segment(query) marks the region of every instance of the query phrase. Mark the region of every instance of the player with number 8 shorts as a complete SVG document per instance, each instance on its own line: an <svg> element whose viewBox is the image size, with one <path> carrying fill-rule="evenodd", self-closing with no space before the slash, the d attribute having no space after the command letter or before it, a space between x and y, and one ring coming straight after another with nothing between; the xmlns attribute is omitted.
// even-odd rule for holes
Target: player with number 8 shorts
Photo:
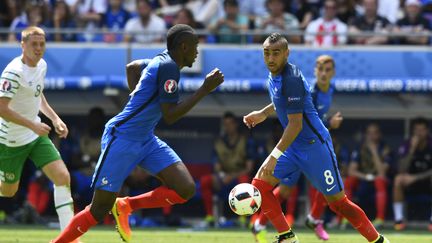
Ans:
<svg viewBox="0 0 432 243"><path fill-rule="evenodd" d="M263 43L264 60L270 72L268 78L268 86L271 103L260 110L251 112L244 117L244 123L251 128L262 122L269 116L276 112L278 118L284 128L283 134L276 146L261 166L252 182L252 184L260 190L262 197L261 209L274 226L278 232L277 242L299 243L300 241L291 229L282 212L280 204L271 191L280 181L290 177L299 171L303 172L313 186L323 193L331 209L335 212L345 217L369 242L378 243L390 243L387 239L378 233L362 209L348 199L345 194L341 177L338 170L337 162L329 132L321 121L313 104L310 88L299 68L288 62L289 49L287 40L278 33L273 33Z"/></svg>

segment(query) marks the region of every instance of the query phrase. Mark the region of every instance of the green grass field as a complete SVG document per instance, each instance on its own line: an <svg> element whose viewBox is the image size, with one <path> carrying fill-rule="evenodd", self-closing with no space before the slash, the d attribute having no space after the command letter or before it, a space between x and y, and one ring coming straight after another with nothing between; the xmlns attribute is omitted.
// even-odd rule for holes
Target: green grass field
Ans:
<svg viewBox="0 0 432 243"><path fill-rule="evenodd" d="M179 243L235 243L239 242L242 243L254 242L252 236L248 231L234 230L225 231L221 230L203 231L193 231L186 229L169 229L165 230L157 229L134 229L132 242L141 243L166 243L170 242ZM46 243L57 235L58 231L39 227L22 227L0 226L0 243ZM432 243L432 233L425 231L408 231L401 233L396 233L392 231L384 231L384 234L390 239L392 243ZM83 237L81 238L84 243L122 243L114 227L99 227L91 230ZM353 230L343 232L339 231L330 231L331 237L328 243L362 243L367 242ZM315 243L324 242L317 240L312 232L302 229L296 231L302 243ZM269 232L268 236L269 242L272 242L273 232Z"/></svg>

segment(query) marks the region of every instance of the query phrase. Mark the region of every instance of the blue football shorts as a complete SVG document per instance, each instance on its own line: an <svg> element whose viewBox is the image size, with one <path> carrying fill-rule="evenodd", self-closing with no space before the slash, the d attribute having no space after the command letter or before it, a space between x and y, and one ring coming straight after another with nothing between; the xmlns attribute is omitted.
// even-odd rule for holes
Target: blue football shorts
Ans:
<svg viewBox="0 0 432 243"><path fill-rule="evenodd" d="M168 145L153 134L149 134L147 138L142 141L135 141L113 136L106 132L102 138L101 147L101 153L93 176L92 185L95 189L99 189L114 192L118 192L123 184L124 181L134 168L138 165L153 175L157 174L164 169L173 164L181 161L178 155Z"/></svg>
<svg viewBox="0 0 432 243"><path fill-rule="evenodd" d="M289 147L278 160L274 172L274 176L280 180L280 184L291 187L295 186L302 172L315 188L325 195L333 195L343 190L343 182L339 172L336 158L330 136L322 142L317 139L315 143L306 145L302 148L293 148Z"/></svg>

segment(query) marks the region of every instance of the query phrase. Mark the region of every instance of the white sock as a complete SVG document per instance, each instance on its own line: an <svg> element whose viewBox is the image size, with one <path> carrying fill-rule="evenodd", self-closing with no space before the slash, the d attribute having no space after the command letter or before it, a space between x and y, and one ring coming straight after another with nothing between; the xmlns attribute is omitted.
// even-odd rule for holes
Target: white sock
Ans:
<svg viewBox="0 0 432 243"><path fill-rule="evenodd" d="M58 215L60 226L61 231L63 231L69 223L71 219L72 219L74 215L73 206L73 200L71 196L70 188L67 186L54 186L54 201L56 210Z"/></svg>
<svg viewBox="0 0 432 243"><path fill-rule="evenodd" d="M254 226L257 231L265 230L266 229L266 225L264 225L260 224L260 220L258 218L256 221L255 219Z"/></svg>
<svg viewBox="0 0 432 243"><path fill-rule="evenodd" d="M393 203L394 217L396 222L404 220L403 219L403 202L395 202Z"/></svg>
<svg viewBox="0 0 432 243"><path fill-rule="evenodd" d="M309 220L315 224L319 223L319 219L315 219L311 214L308 214L307 217Z"/></svg>

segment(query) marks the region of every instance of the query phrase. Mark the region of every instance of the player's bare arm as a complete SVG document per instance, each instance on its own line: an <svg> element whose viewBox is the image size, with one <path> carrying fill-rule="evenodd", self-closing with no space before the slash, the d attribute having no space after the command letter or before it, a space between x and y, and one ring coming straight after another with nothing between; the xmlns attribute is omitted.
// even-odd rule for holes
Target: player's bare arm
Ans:
<svg viewBox="0 0 432 243"><path fill-rule="evenodd" d="M288 117L289 120L288 125L285 129L283 134L281 138L275 148L270 155L266 158L258 172L257 176L260 178L264 177L269 180L278 180L272 176L277 162L277 157L281 156L279 155L275 157L275 151L279 151L280 154L287 149L295 139L298 135L302 129L303 113L297 113L295 114L289 114Z"/></svg>
<svg viewBox="0 0 432 243"><path fill-rule="evenodd" d="M34 122L22 116L8 107L11 99L3 97L0 97L0 116L6 120L13 123L26 127L30 129L40 136L42 136L47 135L50 131L51 129L47 124L38 122Z"/></svg>
<svg viewBox="0 0 432 243"><path fill-rule="evenodd" d="M166 123L171 124L177 121L195 106L200 100L218 87L224 80L224 74L217 68L208 73L201 87L191 96L177 104L171 103L162 103L161 108L163 117Z"/></svg>
<svg viewBox="0 0 432 243"><path fill-rule="evenodd" d="M243 117L243 121L244 123L249 129L264 121L267 117L271 115L275 112L273 104L271 103L262 109L258 111L254 111Z"/></svg>
<svg viewBox="0 0 432 243"><path fill-rule="evenodd" d="M285 151L291 144L296 138L302 129L303 119L303 114L301 113L297 113L295 114L289 114L288 117L289 121L287 126L285 129L283 134L281 138L276 146L280 151Z"/></svg>
<svg viewBox="0 0 432 243"><path fill-rule="evenodd" d="M142 65L144 61L144 59L139 59L141 60L135 60L131 62L126 65L126 73L128 85L129 90L132 91L134 90L139 81L141 74L142 69Z"/></svg>
<svg viewBox="0 0 432 243"><path fill-rule="evenodd" d="M41 105L40 109L42 113L50 119L55 129L55 131L59 136L61 138L66 138L68 134L68 129L66 125L52 108L47 101L45 97L42 92L41 97Z"/></svg>

